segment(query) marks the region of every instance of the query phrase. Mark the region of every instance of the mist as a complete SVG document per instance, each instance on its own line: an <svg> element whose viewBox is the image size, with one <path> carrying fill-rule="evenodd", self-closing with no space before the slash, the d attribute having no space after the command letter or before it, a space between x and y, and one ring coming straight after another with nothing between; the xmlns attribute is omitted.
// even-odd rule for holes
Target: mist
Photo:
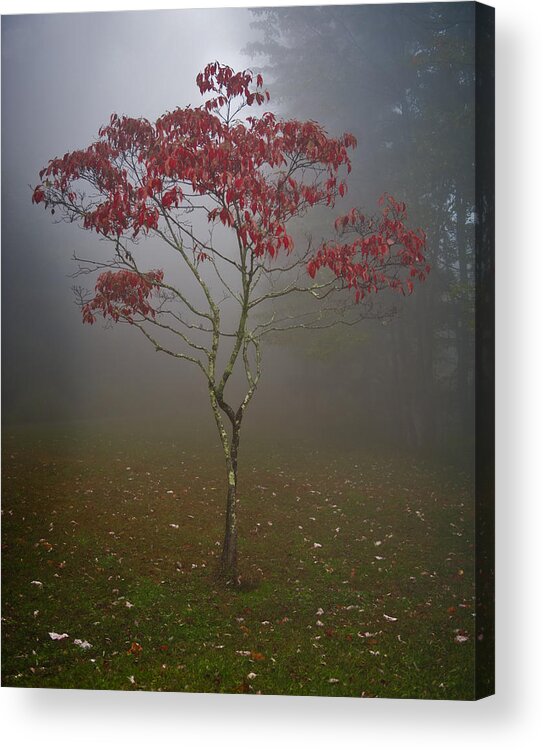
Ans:
<svg viewBox="0 0 544 750"><path fill-rule="evenodd" d="M2 685L29 687L473 700L494 692L493 579L493 10L475 3L409 4L132 12L2 18L2 332L3 358ZM263 114L260 104L291 125L266 117L243 131L239 118Z"/></svg>
<svg viewBox="0 0 544 750"><path fill-rule="evenodd" d="M372 213L383 190L407 202L411 223L426 230L433 273L409 298L393 300L398 314L388 323L369 319L356 329L294 333L272 340L264 351L263 378L247 416L249 437L264 440L327 440L339 445L386 446L387 450L419 451L451 461L470 455L473 437L473 230L472 159L473 39L469 4L416 6L364 6L253 11L244 9L134 12L3 17L2 29L2 166L3 417L5 425L46 424L121 425L196 435L214 430L205 383L191 367L156 352L131 326L83 326L71 287L76 284L94 285L94 278L71 278L77 269L71 256L98 257L102 249L97 235L53 220L49 214L31 206L31 190L49 159L90 143L112 112L155 119L167 110L200 103L194 77L214 59L238 69L262 70L272 95L270 109L281 116L319 120L334 137L348 130L358 138L349 193L335 211L309 216L299 233L311 232L317 241L331 233L334 216L353 205ZM173 260L154 239L139 246L149 268L162 267L175 274ZM428 62L441 44L448 64ZM450 96L458 78L459 97Z"/></svg>
<svg viewBox="0 0 544 750"><path fill-rule="evenodd" d="M2 190L3 212L4 418L7 422L142 418L149 412L182 417L201 395L188 370L159 356L131 330L83 327L72 293L74 266L72 254L95 258L101 249L98 239L73 226L54 225L50 217L31 209L29 186L36 184L38 171L51 158L91 142L113 112L154 119L167 110L191 103L197 93L194 81L197 73L212 58L228 59L233 66L242 66L247 62L240 53L249 27L249 12L171 12L58 15L4 18L2 33L3 65L3 175Z"/></svg>

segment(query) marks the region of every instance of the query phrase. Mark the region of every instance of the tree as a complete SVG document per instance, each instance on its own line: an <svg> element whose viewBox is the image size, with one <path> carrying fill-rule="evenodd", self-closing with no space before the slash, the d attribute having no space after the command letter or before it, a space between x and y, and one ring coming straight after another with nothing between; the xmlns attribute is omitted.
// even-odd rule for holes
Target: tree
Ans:
<svg viewBox="0 0 544 750"><path fill-rule="evenodd" d="M433 268L432 280L384 331L380 328L368 342L378 383L372 388L371 403L360 403L367 417L371 408L381 404L376 427L388 441L398 440L435 455L438 450L447 461L473 462L474 387L475 181L474 176L475 28L474 6L462 3L424 3L420 4L328 6L255 9L253 27L259 31L259 39L247 45L245 52L258 57L261 71L273 81L269 90L282 101L283 111L317 119L334 131L343 122L356 123L362 146L352 161L355 179L351 183L363 202L372 198L368 191L386 189L409 203L413 219L425 227L428 238L428 258ZM372 375L367 351L353 347L355 366L360 365L358 390L366 389ZM315 97L315 81L319 82L319 97Z"/></svg>
<svg viewBox="0 0 544 750"><path fill-rule="evenodd" d="M139 330L157 350L197 367L204 377L224 454L227 478L226 520L220 571L230 580L237 579L237 506L238 458L241 424L261 376L262 340L269 333L296 328L322 328L341 323L351 326L371 313L371 297L384 289L411 294L414 280L424 280L429 270L424 257L424 233L406 227L406 206L385 195L380 216L369 218L356 209L335 219L337 238L314 247L311 238L296 243L287 225L316 206L334 207L336 198L346 193L345 175L351 169L348 151L357 145L350 133L332 139L318 123L278 119L271 112L239 118L245 107L259 106L270 99L260 76L247 71L237 72L216 62L208 65L196 78L201 95L210 94L202 106L181 108L166 113L154 123L114 114L91 146L54 159L40 172L40 184L35 187L32 200L68 220L96 232L111 243L112 255L105 263L78 258L82 272L100 271L92 297L78 290L84 323L93 324L99 315L113 322L124 322ZM137 242L145 235L158 237L172 252L184 274L182 282L167 278L163 270L141 270ZM245 375L244 391L238 401L226 391L237 365ZM309 304L291 315L287 299L291 295L305 295Z"/></svg>

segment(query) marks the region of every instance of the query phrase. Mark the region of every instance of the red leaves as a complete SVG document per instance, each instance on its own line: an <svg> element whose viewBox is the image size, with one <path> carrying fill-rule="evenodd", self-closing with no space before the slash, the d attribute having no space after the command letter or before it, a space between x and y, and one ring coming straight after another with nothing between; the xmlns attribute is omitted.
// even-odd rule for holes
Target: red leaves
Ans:
<svg viewBox="0 0 544 750"><path fill-rule="evenodd" d="M245 104L251 105L255 102L259 105L263 103L268 93L263 94L251 91L250 86L253 82L254 77L251 71L246 70L237 73L230 67L215 62L207 65L204 71L198 74L196 81L201 94L212 92L219 95L207 101L204 106L208 112L219 109L228 104L230 100L241 97ZM256 88L263 88L263 77L259 74L256 78Z"/></svg>
<svg viewBox="0 0 544 750"><path fill-rule="evenodd" d="M158 230L179 212L202 210L210 222L218 221L235 232L240 246L257 256L274 258L281 252L291 253L294 239L287 233L287 222L317 205L334 206L339 195L342 199L348 190L342 174L351 167L348 151L356 146L356 138L350 133L332 139L316 121L278 120L270 111L242 122L230 119L229 112L269 99L261 77L246 70L237 72L214 61L196 77L201 94L213 94L200 108L179 108L160 117L154 124L143 118L111 116L109 124L99 130L99 139L88 147L52 160L40 173L41 183L34 189L32 202L61 210L72 220L82 220L83 227L113 238ZM412 294L415 279L424 281L430 270L424 259L425 234L406 227L406 205L385 194L381 198L382 214L377 218L367 218L354 208L334 221L337 233L348 240L324 243L306 266L312 280L320 268L329 268L354 294L356 303L369 294L388 288ZM161 286L163 272L155 271L142 275L132 271L104 272L97 281L95 298L83 307L84 322L93 323L97 312L112 319L133 322L135 315L155 315L148 298ZM209 258L202 251L196 258L199 263Z"/></svg>
<svg viewBox="0 0 544 750"><path fill-rule="evenodd" d="M136 315L155 317L155 311L148 301L152 293L159 290L164 277L163 271L155 270L142 274L132 271L123 270L115 272L108 271L99 275L95 288L96 296L82 307L83 322L91 324L95 322L97 312L102 313L104 318L108 317L116 322L122 319L132 323Z"/></svg>
<svg viewBox="0 0 544 750"><path fill-rule="evenodd" d="M182 191L178 188L175 187L163 194L161 201L164 208L169 208L173 205L178 207L183 197Z"/></svg>
<svg viewBox="0 0 544 750"><path fill-rule="evenodd" d="M141 232L152 232L175 211L191 211L195 196L208 196L216 206L204 208L209 222L218 221L236 232L239 243L255 255L275 257L281 252L292 252L293 241L286 228L287 222L317 205L333 206L338 195L343 196L347 190L339 171L350 168L348 150L357 144L351 133L332 139L318 123L278 119L267 111L260 118L250 117L244 122L229 119L227 113L245 105L261 104L269 98L261 74L254 77L250 70L237 72L214 61L196 77L200 92L214 95L202 107L179 109L166 113L153 124L147 120L112 115L108 124L99 130L99 139L86 149L74 151L52 161L39 173L43 182L34 189L33 202L60 209L68 218L81 221L84 227L109 237L136 237Z"/></svg>
<svg viewBox="0 0 544 750"><path fill-rule="evenodd" d="M425 246L425 234L420 230L411 230L406 227L406 205L385 194L380 199L379 204L383 207L381 216L377 218L367 218L354 209L335 220L335 228L340 235L350 233L356 237L346 243L332 242L324 243L306 267L312 279L320 267L329 268L350 289L355 289L355 303L359 302L368 294L390 289L410 294L414 291L413 277L424 282L430 270L423 253Z"/></svg>
<svg viewBox="0 0 544 750"><path fill-rule="evenodd" d="M219 219L224 225L229 227L234 226L235 222L234 218L232 214L228 209L224 207L219 212Z"/></svg>
<svg viewBox="0 0 544 750"><path fill-rule="evenodd" d="M41 202L45 201L45 193L42 187L37 185L33 192L32 199L32 203L34 204L38 204Z"/></svg>

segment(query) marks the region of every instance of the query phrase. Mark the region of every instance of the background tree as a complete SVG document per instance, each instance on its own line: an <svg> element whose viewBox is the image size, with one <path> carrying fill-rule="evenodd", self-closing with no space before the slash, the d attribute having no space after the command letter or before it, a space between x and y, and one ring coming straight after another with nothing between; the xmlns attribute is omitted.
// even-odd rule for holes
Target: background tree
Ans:
<svg viewBox="0 0 544 750"><path fill-rule="evenodd" d="M367 339L330 355L331 370L350 359L350 379L344 384L354 392L375 437L381 436L388 447L393 443L421 450L423 455L439 452L441 460L473 461L474 419L474 297L475 197L474 192L475 8L467 3L424 3L412 5L371 5L254 10L254 28L261 33L261 40L247 46L272 82L270 88L285 110L323 121L331 129L348 120L360 146L353 160L352 190L363 203L371 199L370 190L387 190L408 203L415 222L426 227L433 276L409 306L386 327L367 326ZM367 401L364 392L373 393Z"/></svg>
<svg viewBox="0 0 544 750"><path fill-rule="evenodd" d="M387 195L382 198L380 215L368 217L355 208L335 219L336 239L314 245L310 237L296 244L287 227L319 205L330 209L347 190L344 176L351 168L348 151L357 145L351 133L333 139L315 121L281 120L269 112L240 120L243 109L269 101L261 76L211 62L197 77L198 90L209 97L202 106L176 109L153 122L114 114L91 146L52 160L40 173L41 183L34 189L33 201L107 240L112 251L104 262L77 257L81 273L99 272L93 296L77 289L84 322L91 324L100 316L112 322L124 322L139 330L157 350L195 366L204 376L225 459L227 475L226 517L221 570L230 580L237 577L237 508L238 456L242 419L260 380L263 338L271 333L301 328L311 330L341 324L350 325L379 312L371 304L374 294L387 291L411 294L415 281L425 279L429 270L424 257L424 234L406 227L406 206ZM139 240L148 234L159 238L179 262L179 275L168 278L163 270L143 270ZM236 367L242 369L246 383L241 391L231 384ZM292 296L301 296L305 302L292 308L288 302Z"/></svg>

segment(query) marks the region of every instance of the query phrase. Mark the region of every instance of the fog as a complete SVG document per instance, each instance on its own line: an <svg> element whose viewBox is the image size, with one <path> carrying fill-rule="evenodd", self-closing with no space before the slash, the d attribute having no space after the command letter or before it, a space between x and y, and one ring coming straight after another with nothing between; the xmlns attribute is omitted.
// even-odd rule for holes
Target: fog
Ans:
<svg viewBox="0 0 544 750"><path fill-rule="evenodd" d="M50 216L30 206L31 186L38 182L37 172L52 157L89 144L113 111L153 119L170 109L192 103L198 94L195 84L196 74L212 59L228 60L234 68L248 64L241 51L249 30L249 13L245 10L209 13L205 11L24 16L4 18L2 31L3 159L2 199L4 386L4 420L27 421L143 417L148 412L181 417L196 403L206 405L204 391L189 369L158 355L134 331L118 326L104 332L101 326L84 327L72 293L74 266L72 254L95 258L102 249L96 237L73 226L53 223ZM150 242L149 253L159 249Z"/></svg>
<svg viewBox="0 0 544 750"><path fill-rule="evenodd" d="M454 460L470 451L473 439L474 383L473 179L474 21L470 3L439 5L302 8L255 12L243 9L136 12L3 17L2 22L2 257L3 417L5 425L44 423L123 424L200 433L213 428L204 379L188 365L157 353L131 326L84 326L72 292L73 254L95 258L102 249L96 235L64 223L55 223L49 213L31 205L31 190L49 159L90 143L112 112L155 119L169 109L201 102L194 78L207 63L215 59L236 68L262 69L273 97L269 107L279 115L323 121L332 135L352 131L359 141L349 193L338 210L355 205L371 211L384 189L407 201L414 224L423 226L428 235L432 277L408 299L397 300L398 317L388 325L369 320L356 329L290 334L266 347L262 381L248 412L249 435L279 439L284 436L310 440L321 434L339 444L385 445L392 449L433 453L439 446L444 459ZM149 268L174 267L156 240L141 244ZM326 230L322 214L306 226L318 237Z"/></svg>

